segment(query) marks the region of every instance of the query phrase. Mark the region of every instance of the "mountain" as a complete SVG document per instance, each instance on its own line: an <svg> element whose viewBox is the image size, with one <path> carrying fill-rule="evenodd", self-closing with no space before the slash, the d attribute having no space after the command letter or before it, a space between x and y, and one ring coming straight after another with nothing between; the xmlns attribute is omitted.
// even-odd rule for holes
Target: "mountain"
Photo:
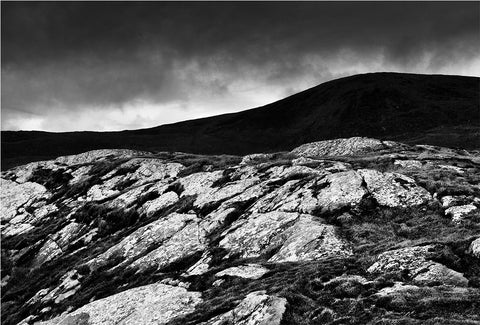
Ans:
<svg viewBox="0 0 480 325"><path fill-rule="evenodd" d="M357 136L364 136L415 144L426 144L473 149L480 149L480 78L458 76L391 73L369 73L330 81L265 106L240 112L187 121L146 129L116 132L73 132L57 133L30 131L2 131L2 167L7 168L32 161L54 158L61 155L81 153L92 149L118 148L153 151L178 151L202 154L243 154L289 150L304 143L328 139Z"/></svg>
<svg viewBox="0 0 480 325"><path fill-rule="evenodd" d="M480 151L410 144L354 136L304 144L289 152L255 154L246 156L200 155L175 152L154 153L124 149L103 149L24 165L1 172L1 286L2 324L75 325L154 324L174 325L197 324L207 325L390 324L479 324L480 317Z"/></svg>

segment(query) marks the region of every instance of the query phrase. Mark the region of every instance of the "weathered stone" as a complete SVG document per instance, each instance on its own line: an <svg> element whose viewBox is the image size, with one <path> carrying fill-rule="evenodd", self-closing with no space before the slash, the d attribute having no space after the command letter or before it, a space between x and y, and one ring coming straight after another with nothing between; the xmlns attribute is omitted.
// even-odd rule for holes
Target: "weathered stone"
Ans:
<svg viewBox="0 0 480 325"><path fill-rule="evenodd" d="M422 162L418 160L411 160L405 159L407 160L396 160L394 161L394 165L397 165L407 169L417 169L422 168Z"/></svg>
<svg viewBox="0 0 480 325"><path fill-rule="evenodd" d="M215 274L216 277L228 276L245 278L256 279L260 278L270 270L260 265L254 264L246 264L248 265L243 265L235 267L231 267L224 270Z"/></svg>
<svg viewBox="0 0 480 325"><path fill-rule="evenodd" d="M121 158L119 157L125 158L149 153L145 152L125 149L101 149L99 150L94 150L74 155L64 156L58 157L55 162L67 165L71 165L91 163L105 158L111 156Z"/></svg>
<svg viewBox="0 0 480 325"><path fill-rule="evenodd" d="M478 238L473 241L472 242L469 247L469 252L474 256L478 258L480 258L480 238Z"/></svg>
<svg viewBox="0 0 480 325"><path fill-rule="evenodd" d="M186 271L186 275L188 276L193 275L199 275L203 274L208 271L209 267L209 263L211 262L211 256L209 252L207 251L208 252L204 252L200 259Z"/></svg>
<svg viewBox="0 0 480 325"><path fill-rule="evenodd" d="M138 324L138 325L149 324L166 324L173 318L193 312L196 305L202 301L200 292L189 292L185 288L166 285L158 283L153 284L147 285L127 290L99 300L94 301L78 309L70 314L64 315L45 322L38 323L38 325L60 325L66 317L70 317L84 313L88 314L88 324L93 325Z"/></svg>
<svg viewBox="0 0 480 325"><path fill-rule="evenodd" d="M247 155L243 157L240 163L240 165L247 165L259 163L264 161L272 159L274 156L273 154L257 153L258 154L253 154Z"/></svg>
<svg viewBox="0 0 480 325"><path fill-rule="evenodd" d="M453 171L459 174L463 174L465 172L463 168L455 166L449 165L439 164L438 167L452 171Z"/></svg>
<svg viewBox="0 0 480 325"><path fill-rule="evenodd" d="M72 222L67 225L58 232L51 237L47 241L40 249L35 259L34 264L38 266L59 256L79 235L84 227L84 226L76 222Z"/></svg>
<svg viewBox="0 0 480 325"><path fill-rule="evenodd" d="M477 210L476 206L472 204L468 204L468 205L457 206L453 206L445 210L445 215L448 215L452 217L452 221L456 223L458 223L462 222L465 218L467 216Z"/></svg>
<svg viewBox="0 0 480 325"><path fill-rule="evenodd" d="M39 199L48 195L47 189L42 185L31 182L26 182L21 184L1 178L0 183L1 190L0 197L1 202L0 211L0 220L3 222L7 222L14 218L17 214L17 210L30 204L35 200Z"/></svg>
<svg viewBox="0 0 480 325"><path fill-rule="evenodd" d="M72 177L69 181L69 185L73 185L78 184L82 182L88 177L88 173L89 173L93 166L91 165L85 165L87 166L82 166L77 168L70 173Z"/></svg>
<svg viewBox="0 0 480 325"><path fill-rule="evenodd" d="M152 268L157 269L163 268L174 262L180 261L184 258L191 256L206 249L207 243L205 231L198 225L198 220L195 219L162 243L162 245L130 264L129 268L139 271L144 271Z"/></svg>
<svg viewBox="0 0 480 325"><path fill-rule="evenodd" d="M134 179L138 179L139 183L143 183L156 180L161 180L175 178L181 170L185 168L184 166L178 163L169 163L159 159L149 159L146 158L142 159L135 159L138 164L138 167L132 175L131 177Z"/></svg>
<svg viewBox="0 0 480 325"><path fill-rule="evenodd" d="M121 261L121 265L125 265L130 263L140 256L147 252L153 248L166 242L187 225L187 223L195 222L197 216L190 214L181 214L173 213L167 217L155 221L138 229L134 232L126 237L119 243L115 245L93 260L87 263L93 268L108 264L117 259ZM176 252L170 252L172 255Z"/></svg>
<svg viewBox="0 0 480 325"><path fill-rule="evenodd" d="M281 243L279 235L281 235L285 229L291 226L299 217L299 213L277 212L271 212L263 214L257 213L251 215L247 218L236 221L228 231L223 239L220 241L219 246L228 250L230 255L239 253L241 257L256 257L260 255L266 250L275 246L279 246Z"/></svg>
<svg viewBox="0 0 480 325"><path fill-rule="evenodd" d="M220 325L224 324L247 325L279 325L286 309L287 300L284 298L268 295L263 291L249 293L242 302L234 309L224 314L215 317L201 324L204 325Z"/></svg>
<svg viewBox="0 0 480 325"><path fill-rule="evenodd" d="M348 256L352 255L352 251L346 241L340 238L335 227L321 223L315 217L308 215L301 215L296 224L289 229L284 236L287 238L278 252L270 258L269 262L288 262L314 260L321 258L333 256Z"/></svg>
<svg viewBox="0 0 480 325"><path fill-rule="evenodd" d="M416 283L429 285L430 284L436 284L453 285L457 286L464 287L468 286L468 279L464 277L462 273L452 270L441 264L437 263L430 263L430 265L422 267L422 270L418 270L413 280Z"/></svg>
<svg viewBox="0 0 480 325"><path fill-rule="evenodd" d="M288 181L283 186L267 195L257 202L253 208L254 211L264 212L277 210L284 211L292 211L304 213L311 213L316 210L327 211L333 211L347 207L352 207L359 203L363 197L367 192L362 186L362 177L354 171L347 171L316 178L304 184L297 180Z"/></svg>
<svg viewBox="0 0 480 325"><path fill-rule="evenodd" d="M199 195L210 189L215 181L219 180L222 177L223 173L222 171L217 171L213 172L203 172L195 173L179 179L180 184L183 186L184 190L181 195L182 196Z"/></svg>
<svg viewBox="0 0 480 325"><path fill-rule="evenodd" d="M464 204L468 203L467 200L468 199L464 196L445 196L441 198L442 206L445 208L449 208L453 206L463 205Z"/></svg>
<svg viewBox="0 0 480 325"><path fill-rule="evenodd" d="M305 144L296 148L291 152L297 155L309 157L322 156L342 156L357 155L388 148L394 146L394 142L385 143L379 140L370 138L360 137L354 137L350 138L345 138L321 141Z"/></svg>
<svg viewBox="0 0 480 325"><path fill-rule="evenodd" d="M368 272L373 273L381 273L399 271L407 271L414 282L426 285L435 285L439 283L460 286L468 286L468 280L460 273L450 269L439 263L431 261L435 248L434 244L425 246L420 246L404 248L385 252L379 255L376 262L368 268Z"/></svg>
<svg viewBox="0 0 480 325"><path fill-rule="evenodd" d="M404 270L404 269L413 270L421 268L432 254L433 254L435 247L434 245L428 245L424 246L418 246L410 247L387 251L378 255L374 264L368 268L368 272L373 273L381 273Z"/></svg>
<svg viewBox="0 0 480 325"><path fill-rule="evenodd" d="M404 175L396 173L382 173L376 170L362 169L357 172L361 174L365 181L367 189L380 205L391 207L407 207L424 204L432 199L428 191L421 187L417 186L414 180Z"/></svg>
<svg viewBox="0 0 480 325"><path fill-rule="evenodd" d="M1 233L5 238L19 235L24 234L33 229L34 229L34 225L27 223L16 223L12 224L8 224L6 227L2 228Z"/></svg>
<svg viewBox="0 0 480 325"><path fill-rule="evenodd" d="M58 286L52 289L41 289L26 303L32 305L40 302L45 303L49 303L53 301L56 305L69 297L73 296L81 287L81 283L80 281L83 277L76 270L72 270L63 275Z"/></svg>
<svg viewBox="0 0 480 325"><path fill-rule="evenodd" d="M426 308L433 303L440 302L444 305L454 304L469 303L476 301L480 298L480 291L477 289L461 287L449 286L422 287L400 283L396 283L393 287L387 287L382 289L374 295L380 298L388 298L387 302L390 308L403 308L416 307L420 304Z"/></svg>
<svg viewBox="0 0 480 325"><path fill-rule="evenodd" d="M54 162L55 161L41 161L28 163L28 164L16 167L8 171L13 176L13 180L18 183L24 183L29 181L33 174L35 170L41 168L46 169L55 170L59 168ZM3 170L2 173L3 176Z"/></svg>
<svg viewBox="0 0 480 325"><path fill-rule="evenodd" d="M141 209L141 213L145 213L147 217L150 217L157 212L168 207L177 202L179 198L177 194L174 192L168 192L164 194L163 194L159 197L155 199L148 201L143 205Z"/></svg>
<svg viewBox="0 0 480 325"><path fill-rule="evenodd" d="M86 197L86 201L92 201L103 200L116 195L120 194L119 190L115 189L115 186L124 180L124 176L117 176L112 178L101 184L93 185L88 191Z"/></svg>

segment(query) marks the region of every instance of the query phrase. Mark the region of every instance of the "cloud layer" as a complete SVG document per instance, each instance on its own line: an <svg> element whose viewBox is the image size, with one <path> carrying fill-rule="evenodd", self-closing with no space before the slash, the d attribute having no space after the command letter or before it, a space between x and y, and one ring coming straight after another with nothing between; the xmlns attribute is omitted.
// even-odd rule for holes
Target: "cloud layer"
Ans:
<svg viewBox="0 0 480 325"><path fill-rule="evenodd" d="M480 75L480 3L476 2L414 2L362 3L357 2L245 3L162 3L158 2L128 3L51 3L24 3L2 2L2 129L36 129L56 131L77 130L111 130L149 127L181 120L241 110L265 104L328 80L350 74L378 71Z"/></svg>

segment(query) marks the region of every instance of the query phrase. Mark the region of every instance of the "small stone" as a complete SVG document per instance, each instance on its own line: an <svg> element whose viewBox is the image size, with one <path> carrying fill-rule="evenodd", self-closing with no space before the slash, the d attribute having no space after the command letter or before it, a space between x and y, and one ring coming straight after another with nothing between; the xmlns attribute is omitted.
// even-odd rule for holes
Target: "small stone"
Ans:
<svg viewBox="0 0 480 325"><path fill-rule="evenodd" d="M477 206L470 204L467 205L457 206L453 206L445 210L445 215L449 216L448 215L452 217L452 221L456 223L459 223L463 221L467 215L468 215L474 211L477 210Z"/></svg>

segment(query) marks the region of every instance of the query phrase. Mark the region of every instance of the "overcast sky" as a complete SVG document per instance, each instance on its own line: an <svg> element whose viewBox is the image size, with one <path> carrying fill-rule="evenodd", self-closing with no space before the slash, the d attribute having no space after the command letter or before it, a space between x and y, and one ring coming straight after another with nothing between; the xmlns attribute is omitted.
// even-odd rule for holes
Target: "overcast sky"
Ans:
<svg viewBox="0 0 480 325"><path fill-rule="evenodd" d="M480 2L424 2L380 3L340 2L192 3L168 3L152 2L140 3L2 2L1 78L2 129L63 131L78 130L118 130L150 127L172 122L236 111L260 106L329 80L353 74L378 71L451 74L480 76Z"/></svg>

